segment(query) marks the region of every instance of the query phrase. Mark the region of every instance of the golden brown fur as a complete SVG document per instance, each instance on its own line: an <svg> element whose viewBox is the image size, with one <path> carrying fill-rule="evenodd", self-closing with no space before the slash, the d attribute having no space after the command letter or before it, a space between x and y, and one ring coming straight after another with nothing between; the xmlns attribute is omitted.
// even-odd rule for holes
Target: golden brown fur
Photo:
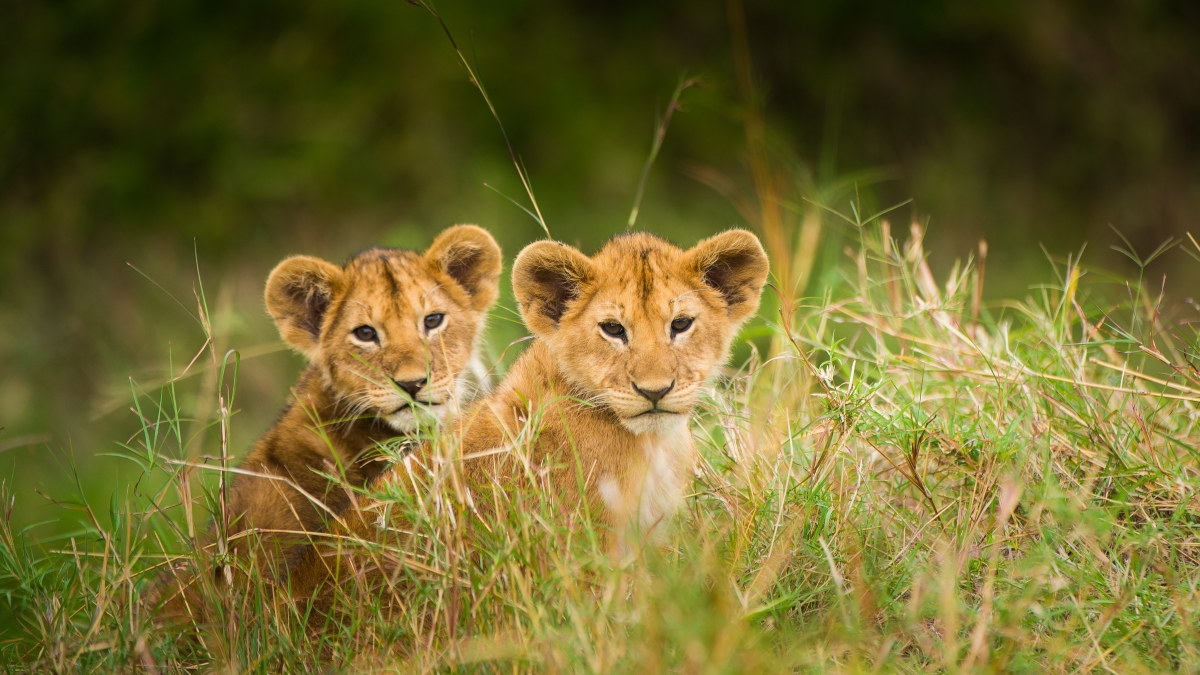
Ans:
<svg viewBox="0 0 1200 675"><path fill-rule="evenodd" d="M476 226L457 226L444 231L424 254L398 249L368 249L340 267L314 257L296 256L281 262L267 279L266 304L285 341L310 359L285 410L243 461L231 484L225 533L234 541L233 552L245 553L251 540L263 543L269 558L304 539L304 533L324 530L326 518L343 510L349 502L348 490L325 476L339 476L346 486L362 487L384 467L370 456L380 442L418 430L420 415L433 420L457 409L464 376L474 356L487 312L497 297L502 254L491 235ZM258 539L237 536L253 528L258 531Z"/></svg>
<svg viewBox="0 0 1200 675"><path fill-rule="evenodd" d="M311 359L294 390L294 400L243 461L241 470L259 475L238 475L233 482L230 499L230 533L252 527L267 531L311 531L322 527L327 514L314 501L320 501L337 513L344 507L348 495L321 474L343 474L348 485L363 486L380 470L366 455L381 441L418 429L418 407L439 417L456 408L461 382L475 351L487 311L497 298L501 252L488 232L473 226L459 226L442 233L424 255L400 249L371 249L357 255L340 268L319 259L299 256L284 261L271 273L266 290L267 307L286 341ZM367 326L375 333L374 340L363 340L354 331ZM442 314L441 324L427 329L425 318ZM424 381L412 394L402 388Z"/></svg>
<svg viewBox="0 0 1200 675"><path fill-rule="evenodd" d="M546 472L548 488L565 504L586 503L601 523L620 530L630 525L645 532L660 528L680 503L695 450L687 423L702 386L725 359L739 326L756 311L768 270L768 260L756 236L734 229L706 240L686 251L646 233L617 236L591 259L569 246L549 241L532 244L521 253L513 267L514 290L525 322L536 338L495 391L461 415L452 440L422 445L405 461L381 476L376 486L407 490L449 470L460 484L464 501L477 511L489 510L488 490L530 470ZM332 566L363 568L362 561L328 560L310 550L291 571L292 590L302 597L327 581ZM347 514L346 524L356 536L371 537L378 505ZM531 416L541 420L536 429L529 429Z"/></svg>

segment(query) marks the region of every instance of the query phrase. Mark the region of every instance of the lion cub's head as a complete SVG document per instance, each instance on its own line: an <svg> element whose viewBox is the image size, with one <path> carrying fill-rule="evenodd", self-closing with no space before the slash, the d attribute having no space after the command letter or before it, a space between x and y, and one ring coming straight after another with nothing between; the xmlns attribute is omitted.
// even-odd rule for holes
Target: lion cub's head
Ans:
<svg viewBox="0 0 1200 675"><path fill-rule="evenodd" d="M756 311L769 268L767 256L757 238L745 230L732 230L715 236L686 251L645 232L615 237L591 259L570 246L546 240L526 247L513 265L514 290L527 327L548 345L567 377L588 397L610 407L627 429L636 434L669 430L686 421L701 388L716 367L727 359L730 344L740 325Z"/></svg>
<svg viewBox="0 0 1200 675"><path fill-rule="evenodd" d="M491 235L476 226L462 225L443 231L424 254L400 249L373 248L358 254L341 267L317 258L297 255L282 262L272 271L266 286L266 304L284 340L308 357L338 399L342 418L378 417L400 432L415 430L417 423L413 402L439 416L455 405L462 376L471 362L488 310L497 298L502 253Z"/></svg>

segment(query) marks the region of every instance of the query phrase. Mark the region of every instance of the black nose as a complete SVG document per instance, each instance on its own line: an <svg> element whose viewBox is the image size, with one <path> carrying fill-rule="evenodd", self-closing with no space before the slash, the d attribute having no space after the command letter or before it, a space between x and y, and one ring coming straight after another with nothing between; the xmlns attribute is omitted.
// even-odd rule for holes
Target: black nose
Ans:
<svg viewBox="0 0 1200 675"><path fill-rule="evenodd" d="M636 392L648 400L653 404L655 404L669 393L675 387L673 382L665 387L653 390L640 388L633 382L633 387Z"/></svg>
<svg viewBox="0 0 1200 675"><path fill-rule="evenodd" d="M418 392L427 382L427 378L423 378L419 380L402 381L394 380L396 386L407 393L411 397L415 399Z"/></svg>

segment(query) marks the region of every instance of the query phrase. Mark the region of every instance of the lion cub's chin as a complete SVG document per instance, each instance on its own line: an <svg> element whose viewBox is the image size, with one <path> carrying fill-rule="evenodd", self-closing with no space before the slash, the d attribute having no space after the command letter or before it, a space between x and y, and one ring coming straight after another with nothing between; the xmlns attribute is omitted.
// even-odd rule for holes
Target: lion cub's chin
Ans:
<svg viewBox="0 0 1200 675"><path fill-rule="evenodd" d="M652 434L653 435L673 433L686 428L689 415L680 413L650 413L621 419L621 424L633 434L638 435Z"/></svg>

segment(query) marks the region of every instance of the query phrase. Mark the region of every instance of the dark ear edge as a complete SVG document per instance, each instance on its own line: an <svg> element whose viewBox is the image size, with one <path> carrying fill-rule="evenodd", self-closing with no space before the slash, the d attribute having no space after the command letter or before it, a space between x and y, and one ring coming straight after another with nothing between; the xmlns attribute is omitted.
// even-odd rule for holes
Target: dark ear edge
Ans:
<svg viewBox="0 0 1200 675"><path fill-rule="evenodd" d="M322 323L332 301L335 285L340 282L342 272L339 267L321 259L308 256L294 256L283 261L271 272L266 285L265 299L268 311L274 319L283 339L294 348L311 357L318 348Z"/></svg>
<svg viewBox="0 0 1200 675"><path fill-rule="evenodd" d="M502 258L501 250L492 235L482 228L472 225L457 225L442 232L435 240L425 254L426 260L453 279L468 292L475 310L487 310L498 297Z"/></svg>
<svg viewBox="0 0 1200 675"><path fill-rule="evenodd" d="M536 334L546 334L556 330L570 303L581 295L582 285L592 277L592 266L589 258L574 248L559 242L545 240L531 244L521 251L513 265L513 289L527 327Z"/></svg>
<svg viewBox="0 0 1200 675"><path fill-rule="evenodd" d="M763 286L769 273L769 260L758 238L748 230L734 229L719 234L702 241L688 252L694 269L704 283L718 292L725 301L728 315L734 320L739 322L748 318L757 311Z"/></svg>

